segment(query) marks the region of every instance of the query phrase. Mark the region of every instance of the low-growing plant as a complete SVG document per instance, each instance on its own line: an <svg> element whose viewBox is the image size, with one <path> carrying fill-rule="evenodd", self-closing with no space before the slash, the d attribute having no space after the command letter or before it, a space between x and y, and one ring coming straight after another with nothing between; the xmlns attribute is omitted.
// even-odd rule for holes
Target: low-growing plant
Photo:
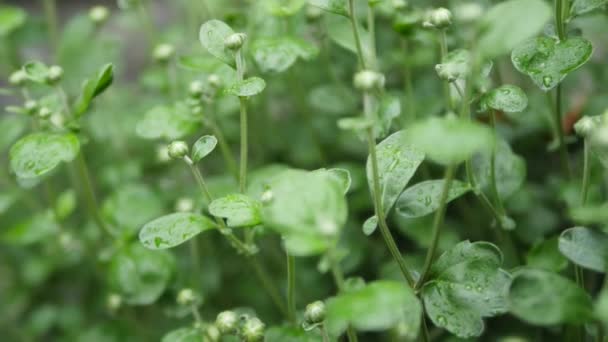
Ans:
<svg viewBox="0 0 608 342"><path fill-rule="evenodd" d="M605 341L608 327L608 220L607 191L608 145L607 0L408 1L404 0L186 0L180 1L118 0L115 8L92 4L88 13L67 16L54 0L41 0L41 13L14 5L0 5L1 72L6 80L0 91L5 110L0 118L0 171L0 299L0 330L7 341L317 341Z"/></svg>

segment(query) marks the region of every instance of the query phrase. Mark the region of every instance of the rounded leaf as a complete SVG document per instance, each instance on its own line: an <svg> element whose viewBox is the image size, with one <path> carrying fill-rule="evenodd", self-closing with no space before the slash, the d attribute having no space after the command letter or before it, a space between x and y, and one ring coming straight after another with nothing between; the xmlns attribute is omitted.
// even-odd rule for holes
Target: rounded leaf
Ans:
<svg viewBox="0 0 608 342"><path fill-rule="evenodd" d="M79 152L80 144L76 135L69 133L64 134L52 133L33 133L22 138L13 145L10 150L10 163L12 171L22 180L38 178L48 173L54 169L62 162L69 162L75 159Z"/></svg>
<svg viewBox="0 0 608 342"><path fill-rule="evenodd" d="M261 203L245 195L239 194L231 194L224 197L216 199L209 204L209 211L213 216L225 218L227 219L227 225L230 227L249 227L257 225L262 222L261 213Z"/></svg>
<svg viewBox="0 0 608 342"><path fill-rule="evenodd" d="M439 208L441 195L443 188L444 180L429 180L417 184L407 189L402 193L397 201L396 208L398 213L403 216L409 218L413 218L427 215L435 211ZM447 201L449 202L467 193L471 188L469 184L455 180L451 185Z"/></svg>
<svg viewBox="0 0 608 342"><path fill-rule="evenodd" d="M192 150L192 159L194 162L198 162L212 152L215 148L217 144L217 140L215 136L207 135L198 139L194 144Z"/></svg>
<svg viewBox="0 0 608 342"><path fill-rule="evenodd" d="M521 112L526 109L528 102L525 92L519 87L512 85L504 85L500 87L492 90L485 95L483 100L486 106L492 109L502 111L508 113L512 113Z"/></svg>
<svg viewBox="0 0 608 342"><path fill-rule="evenodd" d="M102 212L108 221L114 234L118 236L127 235L133 235L147 222L162 214L164 210L164 206L163 202L156 193L146 186L141 184L129 184L119 188L108 197L104 202L102 206Z"/></svg>
<svg viewBox="0 0 608 342"><path fill-rule="evenodd" d="M216 226L215 222L204 216L192 213L176 213L164 216L145 224L139 234L139 240L146 248L153 249L165 249L177 246L187 241L201 232L215 228Z"/></svg>
<svg viewBox="0 0 608 342"><path fill-rule="evenodd" d="M137 123L136 132L140 137L148 139L156 139L163 138L167 140L174 140L179 139L194 132L199 125L199 121L191 113L190 107L182 103L178 103L173 106L157 106L146 112L143 118Z"/></svg>
<svg viewBox="0 0 608 342"><path fill-rule="evenodd" d="M214 20L206 21L201 27L199 33L199 39L203 47L212 55L232 67L236 67L234 51L225 48L224 42L226 38L234 33L231 27L219 20Z"/></svg>
<svg viewBox="0 0 608 342"><path fill-rule="evenodd" d="M266 85L265 81L258 77L252 77L241 81L240 81L228 87L224 91L225 93L241 97L247 97L256 95L260 93L265 89Z"/></svg>
<svg viewBox="0 0 608 342"><path fill-rule="evenodd" d="M608 268L608 236L604 233L584 227L575 227L563 231L559 238L559 251L571 261L576 264L583 267L597 272L604 273Z"/></svg>

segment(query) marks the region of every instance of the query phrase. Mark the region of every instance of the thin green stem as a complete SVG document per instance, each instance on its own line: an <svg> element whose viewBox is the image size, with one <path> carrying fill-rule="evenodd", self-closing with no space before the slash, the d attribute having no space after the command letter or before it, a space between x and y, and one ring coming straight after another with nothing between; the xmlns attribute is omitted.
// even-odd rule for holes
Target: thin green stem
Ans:
<svg viewBox="0 0 608 342"><path fill-rule="evenodd" d="M241 193L244 193L246 189L247 179L248 145L248 134L247 101L247 97L239 97L240 111L240 160L239 183L239 188ZM243 81L246 70L245 60L240 49L238 50L235 57L236 61L237 74L239 81Z"/></svg>
<svg viewBox="0 0 608 342"><path fill-rule="evenodd" d="M412 74L409 62L406 57L404 58L403 73L407 100L406 103L408 107L408 118L413 122L416 118L416 108L413 88L412 79ZM409 43L406 37L403 41L403 49L405 54L409 53Z"/></svg>
<svg viewBox="0 0 608 342"><path fill-rule="evenodd" d="M199 324L203 323L203 321L197 308L195 305L191 305L191 310L192 316L193 316L196 323Z"/></svg>
<svg viewBox="0 0 608 342"><path fill-rule="evenodd" d="M295 274L296 270L295 261L295 257L286 253L287 261L287 299L288 317L292 324L296 324L296 313L295 290L296 279Z"/></svg>
<svg viewBox="0 0 608 342"><path fill-rule="evenodd" d="M376 43L375 30L376 32L375 25L375 18L374 9L372 5L371 6L368 1L367 12L367 16L368 30L370 38L370 51L371 49L370 57L371 61L370 62L370 68L377 68L377 58Z"/></svg>
<svg viewBox="0 0 608 342"><path fill-rule="evenodd" d="M273 282L265 270L260 264L256 257L246 258L254 270L258 278L269 295L275 305L283 315L288 315L288 311L285 307L284 303L280 295Z"/></svg>
<svg viewBox="0 0 608 342"><path fill-rule="evenodd" d="M208 119L207 123L210 127L213 133L216 137L226 166L231 174L232 174L238 183L239 180L239 172L237 164L235 159L222 131L217 124L214 119Z"/></svg>
<svg viewBox="0 0 608 342"><path fill-rule="evenodd" d="M499 214L504 217L506 215L505 212L504 206L500 197L498 190L496 178L496 151L497 147L498 139L495 139L495 144L491 151L490 162L490 176L491 190L496 204L496 208ZM494 110L490 110L490 122L495 134L497 134L496 123L496 114Z"/></svg>
<svg viewBox="0 0 608 342"><path fill-rule="evenodd" d="M86 203L89 211L94 220L98 227L107 233L111 236L113 235L111 231L103 219L98 206L97 201L91 180L88 167L85 160L83 155L83 151L81 150L76 159L77 167L81 180L81 182L84 186L83 190Z"/></svg>
<svg viewBox="0 0 608 342"><path fill-rule="evenodd" d="M567 1L561 0L555 0L555 18L557 33L560 40L561 41L565 40L566 36L566 28L564 24L564 7L568 7L567 5Z"/></svg>
<svg viewBox="0 0 608 342"><path fill-rule="evenodd" d="M447 57L448 51L447 38L447 34L445 29L441 29L439 32L440 57L440 61L442 64ZM455 110L450 91L450 82L447 80L443 80L443 86L444 98L446 102L446 109L449 111L453 111Z"/></svg>
<svg viewBox="0 0 608 342"><path fill-rule="evenodd" d="M349 16L352 27L357 53L359 60L359 64L362 69L366 69L366 64L364 55L360 36L357 22L355 9L354 4L354 0L348 0Z"/></svg>
<svg viewBox="0 0 608 342"><path fill-rule="evenodd" d="M446 169L444 177L444 182L440 198L439 207L435 214L433 223L432 234L432 240L426 256L425 263L418 282L416 284L415 288L418 289L423 285L434 260L438 245L447 205L450 188L453 180L456 167L455 165L449 165Z"/></svg>
<svg viewBox="0 0 608 342"><path fill-rule="evenodd" d="M344 277L339 261L336 257L334 251L330 251L329 257L331 272L335 283L337 287L339 292L343 292L345 289L345 281ZM358 340L356 333L352 326L348 326L347 331L348 342L357 342Z"/></svg>
<svg viewBox="0 0 608 342"><path fill-rule="evenodd" d="M584 143L583 170L583 174L581 190L581 197L580 199L582 207L586 204L589 188L590 182L590 147L588 142L585 138Z"/></svg>
<svg viewBox="0 0 608 342"><path fill-rule="evenodd" d="M404 259L399 250L387 224L383 207L381 193L380 179L377 156L376 145L373 127L367 128L367 137L369 157L372 168L372 197L374 204L374 208L380 230L384 240L392 256L397 263L404 277L410 286L413 286L415 282L406 264ZM373 120L374 116L371 103L372 99L370 94L366 92L364 95L364 113L367 118Z"/></svg>
<svg viewBox="0 0 608 342"><path fill-rule="evenodd" d="M59 38L58 31L59 33L58 24L57 11L56 0L43 0L43 6L45 14L47 27L52 54L55 60L57 59L57 53Z"/></svg>
<svg viewBox="0 0 608 342"><path fill-rule="evenodd" d="M421 320L422 330L422 340L425 342L430 342L431 340L429 331L428 326L424 312L423 311Z"/></svg>
<svg viewBox="0 0 608 342"><path fill-rule="evenodd" d="M189 244L190 256L193 268L196 272L192 272L192 280L194 284L198 289L199 283L199 270L201 270L200 257L198 240L195 236L194 238L190 239L188 243Z"/></svg>
<svg viewBox="0 0 608 342"><path fill-rule="evenodd" d="M567 177L570 178L572 177L572 173L569 161L568 153L567 148L565 142L564 133L562 127L562 87L560 83L556 88L556 94L554 112L554 124L555 124L558 142L558 146L563 169Z"/></svg>

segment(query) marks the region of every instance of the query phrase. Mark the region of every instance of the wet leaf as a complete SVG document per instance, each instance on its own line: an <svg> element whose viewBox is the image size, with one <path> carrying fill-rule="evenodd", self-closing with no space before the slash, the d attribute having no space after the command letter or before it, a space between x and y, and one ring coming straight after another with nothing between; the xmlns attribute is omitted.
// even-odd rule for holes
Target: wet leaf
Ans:
<svg viewBox="0 0 608 342"><path fill-rule="evenodd" d="M561 42L549 37L538 37L525 42L514 49L511 56L513 64L517 70L529 76L538 87L545 91L549 91L558 85L568 74L577 69L587 62L591 57L593 50L591 43L587 40L581 37L571 37L566 40Z"/></svg>
<svg viewBox="0 0 608 342"><path fill-rule="evenodd" d="M574 0L571 6L571 14L576 16L584 14L600 8L608 4L608 0Z"/></svg>
<svg viewBox="0 0 608 342"><path fill-rule="evenodd" d="M382 206L385 212L388 213L401 193L408 183L424 159L424 154L407 143L406 138L410 133L409 131L402 130L391 135L377 145L377 155L379 180L381 192ZM373 192L373 185L372 166L371 161L368 156L366 168L369 189Z"/></svg>
<svg viewBox="0 0 608 342"><path fill-rule="evenodd" d="M216 228L216 224L210 219L199 214L189 213L173 213L156 219L145 224L139 233L139 240L146 248L153 249L165 249L177 246L187 241L200 233L211 229Z"/></svg>
<svg viewBox="0 0 608 342"><path fill-rule="evenodd" d="M429 180L417 184L405 190L399 197L396 204L396 209L399 215L409 218L421 217L429 214L435 211L439 208L441 195L443 188L444 180ZM472 188L466 183L456 180L451 185L448 197L448 203L453 200L467 193Z"/></svg>
<svg viewBox="0 0 608 342"><path fill-rule="evenodd" d="M502 253L495 245L485 242L475 242L463 241L441 255L432 267L429 280L422 288L422 297L427 314L435 325L445 329L461 338L469 338L479 336L483 333L484 327L483 318L496 316L507 311L506 290L510 280L510 275L500 268L502 261Z"/></svg>
<svg viewBox="0 0 608 342"><path fill-rule="evenodd" d="M208 210L213 216L225 218L229 227L251 227L259 224L262 222L261 211L261 203L245 195L239 194L231 194L224 197L216 199L210 203Z"/></svg>
<svg viewBox="0 0 608 342"><path fill-rule="evenodd" d="M376 281L357 289L343 293L327 301L327 317L325 322L327 329L331 335L337 336L345 330L349 324L359 331L379 331L388 329L400 323L405 323L416 332L412 334L417 336L422 311L422 307L418 299L410 288L403 282L382 280L384 281Z"/></svg>
<svg viewBox="0 0 608 342"><path fill-rule="evenodd" d="M558 272L564 270L568 265L568 261L560 252L558 248L558 237L553 237L555 238L548 239L536 244L528 253L526 257L526 261L527 265L533 268L542 269L549 271Z"/></svg>
<svg viewBox="0 0 608 342"><path fill-rule="evenodd" d="M317 56L319 52L318 48L312 44L302 39L294 37L270 37L258 39L252 44L251 49L254 59L263 72L275 72L279 73L286 70L295 63L298 58L305 60L309 60Z"/></svg>
<svg viewBox="0 0 608 342"><path fill-rule="evenodd" d="M75 159L79 152L80 144L76 135L68 133L63 134L55 133L33 133L22 138L15 143L9 151L11 168L17 177L23 180L34 179L41 177L55 169L62 162L69 162Z"/></svg>
<svg viewBox="0 0 608 342"><path fill-rule="evenodd" d="M205 22L201 27L199 34L199 39L202 45L209 53L230 66L234 68L236 67L235 59L235 55L233 51L225 48L224 45L224 40L235 32L228 25L221 21L216 19Z"/></svg>
<svg viewBox="0 0 608 342"><path fill-rule="evenodd" d="M141 184L128 184L119 188L108 197L104 202L101 209L103 214L110 225L113 232L117 236L129 236L137 233L142 226L151 220L163 214L164 208L163 203L157 194L148 187Z"/></svg>
<svg viewBox="0 0 608 342"><path fill-rule="evenodd" d="M538 325L552 325L565 323L576 324L581 324L590 320L592 313L592 305L590 297L572 281L552 272L528 268L524 268L514 273L508 293L510 312L519 318L531 324Z"/></svg>
<svg viewBox="0 0 608 342"><path fill-rule="evenodd" d="M512 85L504 85L490 91L484 95L482 101L488 108L508 113L515 113L524 111L528 104L528 100L524 91L519 87Z"/></svg>
<svg viewBox="0 0 608 342"><path fill-rule="evenodd" d="M310 5L318 7L326 11L337 14L347 17L350 17L348 9L348 0L307 0Z"/></svg>
<svg viewBox="0 0 608 342"><path fill-rule="evenodd" d="M471 66L471 59L469 51L462 49L458 49L449 52L442 61L442 63L436 65L435 68L438 75L443 79L449 79L450 81L454 81L460 79L466 79L466 78L470 72Z"/></svg>
<svg viewBox="0 0 608 342"><path fill-rule="evenodd" d="M74 106L74 113L77 117L83 115L89 107L93 99L102 93L112 84L114 76L113 75L113 64L106 64L97 73L94 78L86 80L83 84L80 96L79 97Z"/></svg>
<svg viewBox="0 0 608 342"><path fill-rule="evenodd" d="M139 136L146 139L158 139L162 138L168 140L173 140L182 138L194 132L199 125L199 121L192 115L188 106L182 103L178 103L173 106L157 106L146 112L144 116L137 124L136 131Z"/></svg>
<svg viewBox="0 0 608 342"><path fill-rule="evenodd" d="M496 142L495 163L495 176L497 189L500 197L504 200L508 199L522 187L525 181L527 170L525 160L521 157L513 153L509 144L501 138ZM490 165L492 153L489 151L473 155L472 161L473 171L479 186L486 192L490 192L491 180L491 170Z"/></svg>
<svg viewBox="0 0 608 342"><path fill-rule="evenodd" d="M248 97L256 95L260 93L265 89L266 85L265 81L258 77L251 77L249 78L238 82L228 87L224 91L225 93L241 97Z"/></svg>
<svg viewBox="0 0 608 342"><path fill-rule="evenodd" d="M559 251L571 261L576 264L583 267L597 272L604 273L608 268L608 235L602 232L597 231L584 227L575 227L563 231L559 238Z"/></svg>
<svg viewBox="0 0 608 342"><path fill-rule="evenodd" d="M192 150L192 159L195 163L201 160L214 150L217 144L217 139L213 136L207 135L198 139L194 144Z"/></svg>

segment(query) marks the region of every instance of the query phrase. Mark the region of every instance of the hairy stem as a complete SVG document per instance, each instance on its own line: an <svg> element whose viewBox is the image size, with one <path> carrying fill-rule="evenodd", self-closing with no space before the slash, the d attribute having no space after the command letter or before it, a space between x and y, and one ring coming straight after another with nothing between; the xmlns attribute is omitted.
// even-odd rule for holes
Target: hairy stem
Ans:
<svg viewBox="0 0 608 342"><path fill-rule="evenodd" d="M417 289L423 285L434 260L439 241L441 231L447 206L448 197L451 185L454 178L455 169L456 169L455 165L451 165L446 168L444 179L444 182L440 199L440 204L438 209L435 213L432 231L432 240L426 256L425 263L418 282L416 284Z"/></svg>

